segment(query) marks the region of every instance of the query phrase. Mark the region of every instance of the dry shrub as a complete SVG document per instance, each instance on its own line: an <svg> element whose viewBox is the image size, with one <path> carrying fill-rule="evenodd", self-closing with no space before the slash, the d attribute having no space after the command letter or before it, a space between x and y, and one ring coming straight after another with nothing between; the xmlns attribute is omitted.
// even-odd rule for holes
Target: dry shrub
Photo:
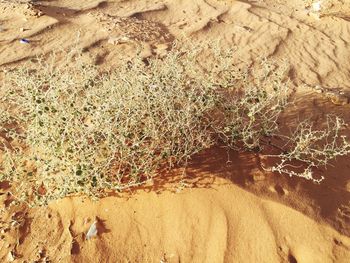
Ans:
<svg viewBox="0 0 350 263"><path fill-rule="evenodd" d="M158 169L164 166L171 167L175 164L185 162L191 155L212 144L212 138L206 114L214 105L212 86L205 84L205 78L195 71L194 61L190 59L191 53L187 55L186 60L180 59L182 53L174 51L163 60L150 60L148 66L139 58L125 63L113 72L99 73L96 67L81 62L79 56L72 67L53 68L44 64L36 72L24 67L12 72L6 78L5 89L9 90L5 97L1 116L3 132L6 136L7 143L11 141L11 147L3 145L5 151L2 177L19 183L20 194L28 195L28 188L36 192L41 190L44 200L61 197L77 192L95 195L103 189L119 189L138 184L154 176ZM17 132L8 126L15 124Z"/></svg>
<svg viewBox="0 0 350 263"><path fill-rule="evenodd" d="M119 190L140 184L151 179L162 169L185 164L192 155L219 142L234 148L258 150L262 147L262 138L278 133L277 119L287 104L291 91L287 75L289 69L285 65L263 60L258 70L252 71L246 66L237 67L232 62L234 50L224 50L215 45L176 46L166 57L144 60L137 58L125 62L114 71L100 73L97 67L83 61L80 56L74 56L70 62L60 66L41 60L34 66L28 64L8 73L3 83L0 110L0 181L10 180L16 187L12 194L19 200L25 200L38 204L76 193L83 193L96 197L103 195L106 189ZM292 152L290 156L281 155L281 158L296 158ZM338 155L346 154L349 150L344 149Z"/></svg>

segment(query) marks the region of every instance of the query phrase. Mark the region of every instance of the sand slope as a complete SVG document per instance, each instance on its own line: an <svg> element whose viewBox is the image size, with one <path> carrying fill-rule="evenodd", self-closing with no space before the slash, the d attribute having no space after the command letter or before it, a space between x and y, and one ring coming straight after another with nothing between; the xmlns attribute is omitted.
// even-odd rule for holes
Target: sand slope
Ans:
<svg viewBox="0 0 350 263"><path fill-rule="evenodd" d="M350 238L341 235L328 226L318 223L304 215L286 206L256 197L225 180L216 180L211 189L186 189L176 193L168 191L157 194L140 192L129 198L109 197L95 203L83 198L67 199L52 203L49 208L31 210L24 240L17 248L17 253L31 262L41 257L58 262L221 262L346 262L350 255ZM93 220L97 220L98 236L86 241L86 234Z"/></svg>

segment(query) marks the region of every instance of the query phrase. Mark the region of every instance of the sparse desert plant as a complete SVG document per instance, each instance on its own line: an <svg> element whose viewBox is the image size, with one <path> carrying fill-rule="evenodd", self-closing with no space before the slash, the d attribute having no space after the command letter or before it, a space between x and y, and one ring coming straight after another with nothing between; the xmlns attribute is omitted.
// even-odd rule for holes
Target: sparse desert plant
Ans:
<svg viewBox="0 0 350 263"><path fill-rule="evenodd" d="M346 136L341 134L342 130L346 129L347 125L340 117L328 115L325 127L321 129L314 128L312 124L306 121L301 122L290 136L278 135L280 137L285 141L285 145L282 146L283 151L277 155L267 155L270 157L276 157L280 161L274 166L268 169L291 176L295 176L302 177L315 182L321 182L324 178L323 176L319 178L315 178L313 174L313 169L321 166L326 167L329 163L332 160L339 156L343 156L350 153L350 144L347 140Z"/></svg>
<svg viewBox="0 0 350 263"><path fill-rule="evenodd" d="M70 62L59 66L41 59L34 65L27 64L7 73L1 88L0 123L0 181L9 180L15 185L14 195L16 199L38 204L44 204L51 200L77 193L83 193L95 197L103 195L106 190L120 190L149 181L162 169L167 169L177 165L185 165L192 155L219 142L236 149L259 150L263 147L263 138L278 134L278 117L287 105L292 91L287 76L288 64L263 60L257 70L251 70L248 66L238 67L232 62L234 50L225 50L216 45L202 45L175 47L164 58L151 58L146 61L140 58L125 61L115 70L101 73L97 67L83 61L79 55L73 56ZM327 139L324 134L306 129L299 129L295 138L303 138L309 133L321 139ZM334 149L336 154L327 155L326 161L349 152L344 138L343 144ZM282 163L280 171L286 172L283 159L298 158L296 152L302 149L296 148L287 155L281 155ZM300 154L315 152L310 144ZM314 158L324 158L323 154ZM334 127L328 127L332 132Z"/></svg>

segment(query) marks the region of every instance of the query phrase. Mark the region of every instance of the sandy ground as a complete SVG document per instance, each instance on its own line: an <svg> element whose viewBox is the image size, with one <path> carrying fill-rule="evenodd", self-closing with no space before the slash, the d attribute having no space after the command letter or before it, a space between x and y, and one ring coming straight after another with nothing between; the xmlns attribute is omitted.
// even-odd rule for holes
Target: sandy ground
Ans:
<svg viewBox="0 0 350 263"><path fill-rule="evenodd" d="M193 158L184 178L175 174L159 176L152 185L94 202L82 197L73 197L57 201L44 208L10 207L11 197L7 196L8 186L6 182L0 184L1 220L12 219L11 228L0 225L0 262L273 262L350 262L350 157L340 158L326 170L320 170L327 178L319 185L300 179L264 173L261 167L261 155L229 153L229 163L227 151L217 146ZM102 68L113 68L122 56L134 56L141 46L142 55L146 57L167 52L175 39L182 40L188 37L194 41L221 39L222 45L240 47L234 59L253 65L265 57L287 61L291 66L290 77L296 87L295 106L286 114L284 121L287 126L297 122L298 116L306 116L313 120L321 119L327 113L337 113L350 123L350 3L345 0L323 0L319 12L312 1L292 0L243 1L223 0L103 0L18 1L0 0L0 70L15 66L38 55L79 47ZM86 234L95 221L98 234L87 241ZM29 44L19 43L22 38L29 39Z"/></svg>

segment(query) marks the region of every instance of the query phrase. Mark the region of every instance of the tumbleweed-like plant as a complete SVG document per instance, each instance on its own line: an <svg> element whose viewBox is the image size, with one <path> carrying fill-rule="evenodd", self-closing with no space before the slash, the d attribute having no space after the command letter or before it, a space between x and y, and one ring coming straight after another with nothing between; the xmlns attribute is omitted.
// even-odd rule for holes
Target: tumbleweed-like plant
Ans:
<svg viewBox="0 0 350 263"><path fill-rule="evenodd" d="M192 155L217 143L223 143L232 148L259 151L263 146L263 138L278 134L278 118L287 105L291 92L286 64L263 60L258 69L252 70L247 66L237 67L233 62L234 50L225 50L216 45L196 45L189 47L175 47L164 58L151 58L146 61L138 57L122 63L114 70L101 73L97 67L83 61L78 54L65 64L56 65L42 59L37 63L24 65L7 73L1 87L0 120L0 181L9 180L16 186L12 192L17 200L23 200L40 204L75 193L84 193L91 196L102 196L107 189L120 190L146 182L158 174L161 169L169 169L177 165L185 165ZM324 148L313 148L313 141L327 139L337 134L343 123L337 119L338 126L330 126L324 131L313 131L307 126L300 126L291 138L295 147L279 156L281 164L272 169L276 171L293 175L286 162L292 159L299 159L305 162L308 169L324 164L339 155L350 153L349 145L344 138L339 144L327 142ZM306 179L313 179L306 174Z"/></svg>

